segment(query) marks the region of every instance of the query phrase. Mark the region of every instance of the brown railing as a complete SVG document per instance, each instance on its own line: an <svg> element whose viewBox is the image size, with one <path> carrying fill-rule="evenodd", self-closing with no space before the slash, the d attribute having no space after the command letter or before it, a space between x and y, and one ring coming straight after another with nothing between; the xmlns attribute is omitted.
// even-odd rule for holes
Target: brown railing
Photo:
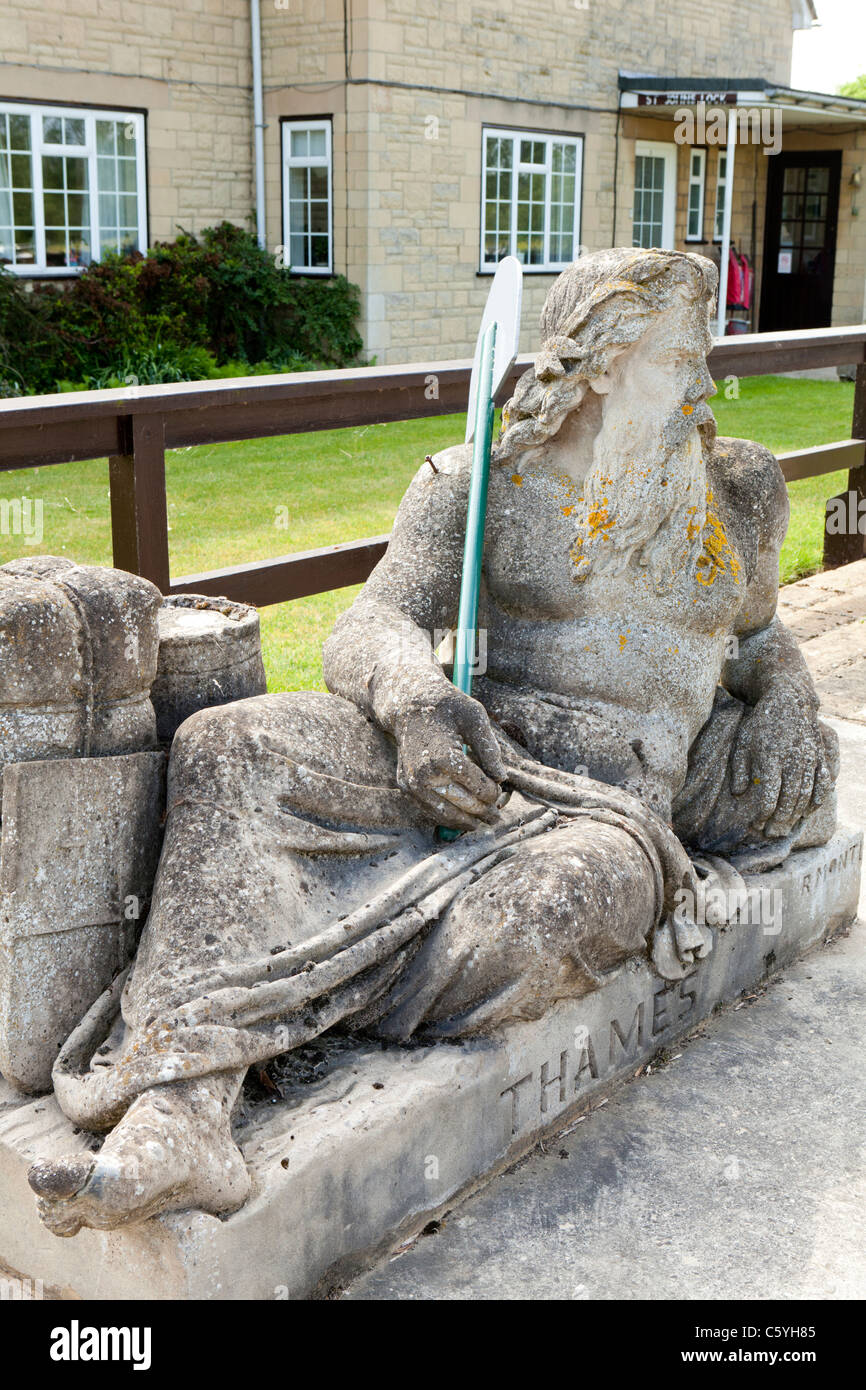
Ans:
<svg viewBox="0 0 866 1390"><path fill-rule="evenodd" d="M148 577L166 593L201 592L264 606L362 582L384 552L388 536L377 536L270 560L170 579L165 474L165 449L387 422L460 412L466 407L471 361L446 362L192 383L0 400L0 471L108 456L114 566ZM866 498L866 324L851 328L728 337L716 343L709 359L715 380L853 363L857 371L852 438L779 457L787 481L848 469L848 489ZM854 535L825 536L825 565L834 566L864 556L864 536ZM532 357L522 357L500 396L505 400Z"/></svg>

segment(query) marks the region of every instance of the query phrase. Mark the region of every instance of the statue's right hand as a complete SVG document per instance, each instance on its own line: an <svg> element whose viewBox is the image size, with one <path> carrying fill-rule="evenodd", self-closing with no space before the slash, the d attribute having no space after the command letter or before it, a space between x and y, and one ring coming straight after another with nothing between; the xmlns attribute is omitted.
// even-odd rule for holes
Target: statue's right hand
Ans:
<svg viewBox="0 0 866 1390"><path fill-rule="evenodd" d="M399 717L395 731L398 747L397 781L439 824L456 829L471 830L495 817L495 806L506 771L486 710L479 702L450 685L446 690L412 701Z"/></svg>

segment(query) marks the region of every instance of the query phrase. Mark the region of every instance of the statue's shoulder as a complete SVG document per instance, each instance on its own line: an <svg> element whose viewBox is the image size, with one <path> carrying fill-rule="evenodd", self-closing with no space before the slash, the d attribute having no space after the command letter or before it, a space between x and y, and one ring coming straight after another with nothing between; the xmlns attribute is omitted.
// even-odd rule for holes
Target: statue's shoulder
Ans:
<svg viewBox="0 0 866 1390"><path fill-rule="evenodd" d="M751 531L759 543L781 542L787 527L789 508L787 489L778 460L770 450L754 441L719 436L715 441L708 465L708 476L714 491L724 496L728 513L736 528Z"/></svg>
<svg viewBox="0 0 866 1390"><path fill-rule="evenodd" d="M473 453L473 447L471 443L449 446L432 456L433 467L431 471L433 476L442 475L455 480L465 480L467 484L471 468ZM431 469L428 461L427 468Z"/></svg>
<svg viewBox="0 0 866 1390"><path fill-rule="evenodd" d="M432 456L428 455L414 476L403 500L402 509L414 512L419 508L425 513L432 506L438 511L447 498L453 502L465 503L468 492L472 460L472 444L449 446Z"/></svg>

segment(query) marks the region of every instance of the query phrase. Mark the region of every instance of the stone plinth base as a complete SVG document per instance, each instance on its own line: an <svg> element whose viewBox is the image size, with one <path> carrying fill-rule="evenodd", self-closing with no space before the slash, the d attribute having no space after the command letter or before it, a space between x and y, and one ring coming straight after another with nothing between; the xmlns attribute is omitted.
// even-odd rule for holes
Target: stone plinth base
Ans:
<svg viewBox="0 0 866 1390"><path fill-rule="evenodd" d="M684 980L667 985L643 962L632 962L601 990L580 1000L562 1003L539 1021L515 1025L496 1040L431 1048L335 1048L330 1064L314 1080L292 1087L279 1104L247 1104L237 1134L254 1177L253 1195L243 1210L223 1220L197 1212L176 1213L113 1233L84 1231L72 1239L57 1239L41 1228L25 1175L30 1161L86 1145L87 1136L76 1136L51 1097L28 1101L0 1080L0 1262L65 1296L93 1299L292 1299L327 1290L399 1237L411 1235L458 1196L519 1156L545 1134L562 1130L589 1100L599 1098L712 1012L855 918L862 857L862 835L840 830L827 847L793 854L784 868L746 881L749 887L781 894L773 928L737 923L715 933L714 951Z"/></svg>

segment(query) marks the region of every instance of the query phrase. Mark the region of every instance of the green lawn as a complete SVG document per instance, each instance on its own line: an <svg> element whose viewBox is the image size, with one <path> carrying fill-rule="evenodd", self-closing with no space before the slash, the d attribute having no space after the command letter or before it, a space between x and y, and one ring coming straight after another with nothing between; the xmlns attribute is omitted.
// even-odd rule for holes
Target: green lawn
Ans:
<svg viewBox="0 0 866 1390"><path fill-rule="evenodd" d="M399 499L424 456L463 438L464 416L453 416L171 451L167 460L171 566L173 576L250 561L389 531ZM0 536L0 557L5 560L36 551L69 555L85 563L111 564L107 461L91 461L7 474L0 495L43 499L44 532L41 546L27 545L21 537ZM849 437L854 385L767 377L741 380L739 400L716 398L713 403L721 433L756 439L778 452ZM338 613L350 603L357 589L346 589L262 610L263 645L270 689L321 688L320 646ZM791 525L782 557L782 578L787 580L820 568L823 538L824 499L845 487L845 474L839 473L791 485Z"/></svg>

